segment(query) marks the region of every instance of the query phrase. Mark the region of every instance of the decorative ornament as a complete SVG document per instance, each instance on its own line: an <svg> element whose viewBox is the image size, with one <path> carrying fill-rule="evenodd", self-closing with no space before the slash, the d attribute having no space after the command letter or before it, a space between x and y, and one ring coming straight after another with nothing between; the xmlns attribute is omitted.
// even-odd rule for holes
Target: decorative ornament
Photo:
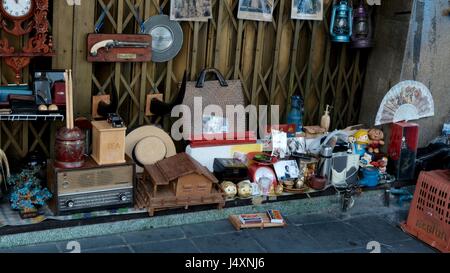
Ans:
<svg viewBox="0 0 450 273"><path fill-rule="evenodd" d="M375 125L378 126L383 124L394 123L402 121L409 121L434 116L435 112L434 101L430 91L424 84L416 81L403 81L396 85L387 93L382 102L376 118Z"/></svg>
<svg viewBox="0 0 450 273"><path fill-rule="evenodd" d="M222 191L223 190L225 193L225 195L227 199L231 199L235 197L237 197L236 196L238 192L237 188L235 184L229 181L226 181L221 184Z"/></svg>
<svg viewBox="0 0 450 273"><path fill-rule="evenodd" d="M237 185L238 190L238 194L240 198L248 198L252 196L252 191L253 193L252 186L252 185L250 181L246 180L241 182Z"/></svg>
<svg viewBox="0 0 450 273"><path fill-rule="evenodd" d="M28 212L33 211L45 205L47 200L49 200L52 196L48 189L41 186L41 181L37 178L36 174L40 171L38 166L36 168L29 170L24 170L19 174L11 176L8 180L8 184L12 187L10 198L11 207L15 210L18 210L24 212Z"/></svg>
<svg viewBox="0 0 450 273"><path fill-rule="evenodd" d="M2 16L0 23L2 30L9 34L17 37L32 34L28 39L27 44L23 47L21 52L16 52L16 49L10 45L8 38L3 38L0 42L0 57L4 58L5 62L16 74L16 84L21 83L21 70L29 65L32 58L40 56L47 57L55 56L53 49L53 39L49 34L49 23L47 18L49 6L48 0L4 0L0 2L0 12ZM14 26L10 27L11 23Z"/></svg>

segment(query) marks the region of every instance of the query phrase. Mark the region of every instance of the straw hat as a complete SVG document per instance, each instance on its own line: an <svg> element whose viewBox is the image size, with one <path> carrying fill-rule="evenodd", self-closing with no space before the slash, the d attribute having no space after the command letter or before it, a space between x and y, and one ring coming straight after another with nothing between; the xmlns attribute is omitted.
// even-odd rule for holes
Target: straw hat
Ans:
<svg viewBox="0 0 450 273"><path fill-rule="evenodd" d="M138 166L136 171L139 173L143 172L142 166L155 164L155 163L168 157L176 155L176 150L174 142L168 134L160 128L153 126L143 126L133 131L126 136L125 151L127 155L135 160Z"/></svg>

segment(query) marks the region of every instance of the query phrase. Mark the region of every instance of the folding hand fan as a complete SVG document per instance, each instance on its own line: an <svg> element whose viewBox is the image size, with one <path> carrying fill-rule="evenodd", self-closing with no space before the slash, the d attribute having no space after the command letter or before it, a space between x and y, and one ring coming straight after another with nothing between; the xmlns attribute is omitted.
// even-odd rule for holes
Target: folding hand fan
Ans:
<svg viewBox="0 0 450 273"><path fill-rule="evenodd" d="M403 81L396 85L387 93L382 102L376 118L375 126L378 126L384 124L393 123L401 121L409 121L434 116L434 102L431 94L428 88L422 83L415 81Z"/></svg>

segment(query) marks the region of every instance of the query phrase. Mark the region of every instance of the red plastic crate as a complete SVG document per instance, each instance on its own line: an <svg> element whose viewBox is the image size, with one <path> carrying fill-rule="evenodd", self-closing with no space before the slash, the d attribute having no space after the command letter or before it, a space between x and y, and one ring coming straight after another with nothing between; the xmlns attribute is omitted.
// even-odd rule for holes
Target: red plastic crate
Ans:
<svg viewBox="0 0 450 273"><path fill-rule="evenodd" d="M401 225L403 230L444 253L450 253L450 170L438 170L440 171L421 172L417 185L413 201L411 205L407 222Z"/></svg>

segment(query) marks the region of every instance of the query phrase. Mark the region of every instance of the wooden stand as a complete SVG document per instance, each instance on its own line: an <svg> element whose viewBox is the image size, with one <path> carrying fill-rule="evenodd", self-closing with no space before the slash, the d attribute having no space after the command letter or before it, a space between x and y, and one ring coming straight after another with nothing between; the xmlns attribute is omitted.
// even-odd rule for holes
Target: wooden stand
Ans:
<svg viewBox="0 0 450 273"><path fill-rule="evenodd" d="M125 142L126 128L114 128L106 121L92 121L93 143L92 157L99 165L120 164L125 163Z"/></svg>
<svg viewBox="0 0 450 273"><path fill-rule="evenodd" d="M259 224L242 224L242 223L239 218L239 215L230 215L229 220L236 230L247 229L252 229L259 228L257 229L272 228L283 228L287 226L287 224L286 223L280 224L272 223L266 213L260 213L256 215L259 215L263 220L263 222Z"/></svg>

